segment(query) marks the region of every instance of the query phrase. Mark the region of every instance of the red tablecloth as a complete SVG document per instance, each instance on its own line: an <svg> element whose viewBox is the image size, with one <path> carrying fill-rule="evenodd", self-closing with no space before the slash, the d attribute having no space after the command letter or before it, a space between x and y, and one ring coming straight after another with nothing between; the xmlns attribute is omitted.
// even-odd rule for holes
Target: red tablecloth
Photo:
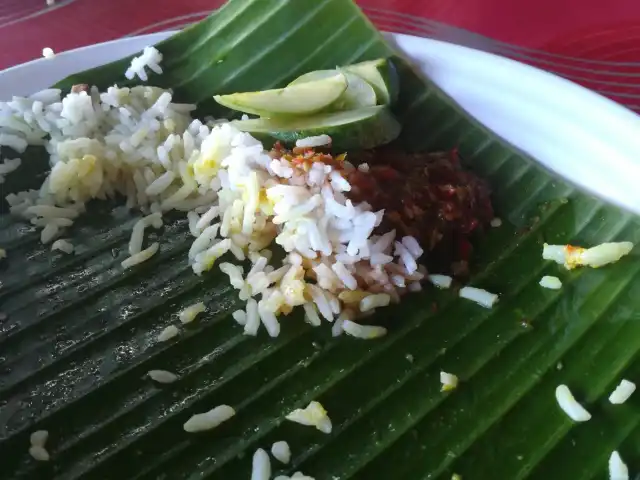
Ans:
<svg viewBox="0 0 640 480"><path fill-rule="evenodd" d="M635 110L640 110L640 4L637 0L613 0L608 3L578 0L358 0L360 5L378 27L385 30L442 39L508 56L557 73L597 91ZM179 28L202 18L220 4L222 0L190 0L184 3L173 0L57 0L51 7L43 0L1 0L0 8L0 69L40 57L43 46L50 46L57 52L125 36Z"/></svg>

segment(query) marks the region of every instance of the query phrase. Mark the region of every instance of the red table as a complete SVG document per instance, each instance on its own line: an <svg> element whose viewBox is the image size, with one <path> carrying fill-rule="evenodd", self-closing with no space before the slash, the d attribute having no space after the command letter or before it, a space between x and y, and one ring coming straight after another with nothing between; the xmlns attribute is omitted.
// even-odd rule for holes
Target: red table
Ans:
<svg viewBox="0 0 640 480"><path fill-rule="evenodd" d="M595 90L635 110L640 111L640 4L637 0L614 0L608 3L572 0L359 0L359 4L378 27L385 30L441 39L501 54L552 71ZM43 46L50 46L57 52L125 36L179 28L202 18L219 5L222 0L190 0L184 4L175 0L58 0L50 7L45 0L3 0L0 4L0 69L40 57Z"/></svg>

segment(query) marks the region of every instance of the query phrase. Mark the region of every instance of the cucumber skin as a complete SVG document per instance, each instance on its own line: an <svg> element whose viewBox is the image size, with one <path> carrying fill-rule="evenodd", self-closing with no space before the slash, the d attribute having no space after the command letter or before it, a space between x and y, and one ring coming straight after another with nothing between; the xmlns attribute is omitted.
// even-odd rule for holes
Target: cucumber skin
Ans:
<svg viewBox="0 0 640 480"><path fill-rule="evenodd" d="M378 104L387 104L390 106L394 105L398 99L400 82L398 72L392 58L385 58L386 68L378 71L387 85L386 91L389 97L388 102L382 102L381 93L376 85L372 83L371 84L378 97ZM350 65L342 67L347 71L360 76L368 82L367 78L358 73L362 64L370 62L362 62L362 63Z"/></svg>
<svg viewBox="0 0 640 480"><path fill-rule="evenodd" d="M399 135L402 127L398 121L387 109L381 112L382 120L374 118L347 127L341 126L324 129L310 129L279 131L268 132L270 136L280 141L287 146L293 146L297 140L311 136L326 134L332 138L332 148L339 150L369 149L386 144L396 139Z"/></svg>

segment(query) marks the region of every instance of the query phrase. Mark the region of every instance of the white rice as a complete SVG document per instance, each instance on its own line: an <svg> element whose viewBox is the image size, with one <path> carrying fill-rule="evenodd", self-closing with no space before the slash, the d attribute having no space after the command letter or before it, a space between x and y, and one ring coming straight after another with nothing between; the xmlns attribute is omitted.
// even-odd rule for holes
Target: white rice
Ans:
<svg viewBox="0 0 640 480"><path fill-rule="evenodd" d="M57 250L61 251L67 254L72 254L74 250L74 246L68 241L63 239L59 239L59 240L54 241L51 248L52 251Z"/></svg>
<svg viewBox="0 0 640 480"><path fill-rule="evenodd" d="M41 232L41 243L46 244L50 242L59 234L59 230L58 226L53 223L47 223L43 230Z"/></svg>
<svg viewBox="0 0 640 480"><path fill-rule="evenodd" d="M50 456L48 452L44 447L40 446L31 446L29 449L29 453L36 461L40 461L45 462L50 460Z"/></svg>
<svg viewBox="0 0 640 480"><path fill-rule="evenodd" d="M17 135L10 133L0 133L0 145L9 147L15 150L19 153L24 153L28 145L27 140Z"/></svg>
<svg viewBox="0 0 640 480"><path fill-rule="evenodd" d="M264 301L260 301L258 304L258 312L261 321L265 327L270 337L277 337L280 332L280 325L275 315L272 310L267 307Z"/></svg>
<svg viewBox="0 0 640 480"><path fill-rule="evenodd" d="M296 140L296 147L303 148L310 148L323 146L331 144L332 140L330 136L323 134L323 135L308 137L301 139Z"/></svg>
<svg viewBox="0 0 640 480"><path fill-rule="evenodd" d="M44 447L47 441L49 434L48 430L39 430L34 432L30 436L30 442L31 446L38 447Z"/></svg>
<svg viewBox="0 0 640 480"><path fill-rule="evenodd" d="M184 431L191 433L210 430L218 426L222 423L228 420L235 415L235 410L231 407L227 405L220 405L207 412L194 415L183 425Z"/></svg>
<svg viewBox="0 0 640 480"><path fill-rule="evenodd" d="M266 451L262 448L258 448L253 455L252 464L251 480L270 480L271 476L271 463L268 455Z"/></svg>
<svg viewBox="0 0 640 480"><path fill-rule="evenodd" d="M568 269L572 269L581 266L588 266L596 268L612 263L616 262L626 255L630 253L634 245L630 242L608 242L587 249L568 245L549 245L545 243L543 246L542 258L546 260L550 260L563 265Z"/></svg>
<svg viewBox="0 0 640 480"><path fill-rule="evenodd" d="M206 308L203 302L198 302L187 307L179 313L179 318L182 324L186 324L194 321L197 316L201 313L205 312Z"/></svg>
<svg viewBox="0 0 640 480"><path fill-rule="evenodd" d="M364 325L359 324L354 322L350 320L344 320L342 323L342 330L349 335L356 338L365 339L372 339L379 338L387 334L386 328L380 326Z"/></svg>
<svg viewBox="0 0 640 480"><path fill-rule="evenodd" d="M559 385L555 390L556 399L561 409L573 420L577 422L583 422L591 419L591 415L574 397L569 389L566 385Z"/></svg>
<svg viewBox="0 0 640 480"><path fill-rule="evenodd" d="M449 391L457 388L459 381L458 377L456 375L442 371L440 373L440 381L442 385L441 391Z"/></svg>
<svg viewBox="0 0 640 480"><path fill-rule="evenodd" d="M159 195L168 189L173 182L177 175L172 171L167 171L155 179L146 187L145 192L146 196L155 196Z"/></svg>
<svg viewBox="0 0 640 480"><path fill-rule="evenodd" d="M145 47L141 55L133 58L129 68L125 71L125 77L131 81L136 75L143 81L147 82L148 78L145 68L150 68L155 74L162 74L162 70L160 66L163 56L155 47L149 46L151 47Z"/></svg>
<svg viewBox="0 0 640 480"><path fill-rule="evenodd" d="M178 380L178 376L171 372L164 370L151 370L146 374L153 380L159 383L165 384L169 384L174 382Z"/></svg>
<svg viewBox="0 0 640 480"><path fill-rule="evenodd" d="M280 462L284 464L289 464L291 457L291 452L289 444L285 441L278 441L272 444L271 453L274 458Z"/></svg>
<svg viewBox="0 0 640 480"><path fill-rule="evenodd" d="M246 312L233 314L248 335L256 335L262 323L272 337L281 331L278 316L304 305L307 321L317 325L322 318L333 322L332 335L342 334L345 320L351 321L398 300L406 291L417 291L427 272L418 269L416 260L423 252L416 240L409 236L396 241L395 231L374 236L373 229L381 224L384 211L373 211L368 203L353 204L343 193L351 190L346 171L356 168L346 162L344 169L315 161L308 171L283 158L274 160L258 141L229 123L204 124L189 117L195 106L172 103L172 92L149 86L126 88L111 87L101 94L94 87L79 86L62 99L60 90L51 89L0 105L0 142L22 151L28 145L44 145L50 154L51 172L40 189L8 195L12 213L43 229L40 240L51 243L83 212L88 201L125 195L128 207L148 215L134 225L129 244L129 257L121 263L125 269L151 258L159 249L158 242L143 250L145 228L162 228L162 213L175 209L186 213L194 240L187 257L195 274L202 275L213 268L220 257L230 252L239 260L250 258L255 266L245 279L242 269L225 261L220 264L242 300L248 300ZM160 52L150 46L133 60L126 77L146 78L148 68L159 73ZM286 257L281 265L269 265L273 242L285 249ZM349 303L339 295L353 291L360 298ZM12 168L19 159L2 163ZM307 280L316 275L317 284Z"/></svg>
<svg viewBox="0 0 640 480"><path fill-rule="evenodd" d="M311 401L305 409L296 409L285 417L287 420L307 426L313 426L323 433L329 434L332 430L332 424L327 412L319 402L315 401Z"/></svg>
<svg viewBox="0 0 640 480"><path fill-rule="evenodd" d="M188 211L187 216L190 234L196 238L200 237L201 231L197 228L197 224L198 222L200 217L199 216L195 211Z"/></svg>
<svg viewBox="0 0 640 480"><path fill-rule="evenodd" d="M486 308L492 308L499 298L498 295L489 292L485 290L472 287L463 287L459 292L459 297L470 300Z"/></svg>
<svg viewBox="0 0 640 480"><path fill-rule="evenodd" d="M256 300L251 297L247 302L246 318L246 322L244 326L244 334L247 335L253 336L257 335L261 320L258 311L258 304Z"/></svg>
<svg viewBox="0 0 640 480"><path fill-rule="evenodd" d="M621 404L627 401L630 397L635 391L636 387L635 383L625 379L623 379L613 392L609 395L609 402L613 404Z"/></svg>
<svg viewBox="0 0 640 480"><path fill-rule="evenodd" d="M220 207L216 206L212 206L200 217L196 224L196 228L199 230L203 230L208 227L213 220L219 216L220 212Z"/></svg>
<svg viewBox="0 0 640 480"><path fill-rule="evenodd" d="M360 312L366 312L376 309L374 308L384 307L390 304L391 298L390 294L382 293L365 296L360 302Z"/></svg>
<svg viewBox="0 0 640 480"><path fill-rule="evenodd" d="M305 321L311 325L316 327L321 325L322 322L318 314L317 307L315 303L304 303L303 307L305 314Z"/></svg>
<svg viewBox="0 0 640 480"><path fill-rule="evenodd" d="M629 480L629 471L627 465L623 461L620 455L617 451L613 451L610 457L608 462L609 478L611 480Z"/></svg>
<svg viewBox="0 0 640 480"><path fill-rule="evenodd" d="M176 326L172 325L171 325L163 329L161 333L158 335L157 340L160 342L164 342L169 340L175 337L179 334L179 330Z"/></svg>
<svg viewBox="0 0 640 480"><path fill-rule="evenodd" d="M122 268L127 269L144 262L150 259L154 255L156 254L159 248L159 242L154 242L151 246L129 257L123 261L121 263Z"/></svg>
<svg viewBox="0 0 640 480"><path fill-rule="evenodd" d="M56 55L55 54L52 48L48 47L44 47L42 51L42 56L45 58L50 59L54 57ZM47 4L49 1L51 0L47 0Z"/></svg>
<svg viewBox="0 0 640 480"><path fill-rule="evenodd" d="M188 257L192 261L198 254L203 252L213 245L212 244L217 235L220 225L219 223L216 224L208 227L207 226L193 243L189 250Z"/></svg>
<svg viewBox="0 0 640 480"><path fill-rule="evenodd" d="M245 311L243 310L237 310L232 313L232 315L233 319L240 325L244 326L246 324L247 320L247 315Z"/></svg>
<svg viewBox="0 0 640 480"><path fill-rule="evenodd" d="M432 274L427 277L430 282L435 286L442 289L447 289L451 287L453 279L450 276L437 274Z"/></svg>
<svg viewBox="0 0 640 480"><path fill-rule="evenodd" d="M557 290L562 288L562 284L561 280L557 277L553 276L543 276L538 284L544 288L545 288Z"/></svg>
<svg viewBox="0 0 640 480"><path fill-rule="evenodd" d="M134 225L130 239L129 244L129 255L132 256L141 253L144 239L144 231L146 226L146 222L142 219L139 219Z"/></svg>
<svg viewBox="0 0 640 480"><path fill-rule="evenodd" d="M404 236L401 241L402 245L410 252L414 259L417 259L423 255L424 251L420 246L418 242L414 237L410 236Z"/></svg>

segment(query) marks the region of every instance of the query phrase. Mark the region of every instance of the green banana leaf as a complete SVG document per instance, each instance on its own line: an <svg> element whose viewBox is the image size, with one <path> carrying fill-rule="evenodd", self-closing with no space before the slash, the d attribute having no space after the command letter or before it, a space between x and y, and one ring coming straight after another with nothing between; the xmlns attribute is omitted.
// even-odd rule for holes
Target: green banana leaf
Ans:
<svg viewBox="0 0 640 480"><path fill-rule="evenodd" d="M401 69L401 90L396 112L405 126L398 145L410 150L459 148L468 165L493 185L495 208L505 224L491 231L476 248L472 284L502 294L499 304L490 311L457 299L452 292L428 289L379 314L390 335L374 342L330 337L329 328L310 328L297 314L283 319L283 331L277 339L245 337L229 315L241 303L220 272L197 278L185 262L189 241L185 219L177 215L159 235L162 251L136 270L123 272L120 266L135 217L111 213L111 207L97 202L71 232L77 255L64 257L39 244L39 233L4 214L0 216L0 243L10 255L0 266L0 309L9 316L0 322L0 478L86 479L249 479L253 450L287 439L294 453L289 466L272 462L275 472L289 475L298 470L318 479L450 479L455 471L466 480L571 479L606 478L607 458L615 448L630 465L640 469L640 411L636 397L620 407L609 404L606 397L622 377L634 380L640 373L637 354L640 343L640 264L633 255L607 268L569 271L541 260L542 242L590 245L616 239L640 241L638 218L593 198L552 175L468 117L449 97L405 65ZM201 112L220 113L209 99L214 94L282 86L303 72L396 54L350 0L231 0L209 18L162 43L164 76L151 76L150 83L172 88L180 101L199 102ZM210 433L185 434L181 425L191 416L223 403L233 405L238 415ZM328 411L335 427L330 435L283 420L285 414L318 399ZM185 305L202 300L210 312L183 330L177 340L157 345L155 337ZM554 388L564 382L593 414L592 421L576 425L555 405ZM59 86L93 82L103 88L121 81L128 59L67 78ZM37 464L27 454L30 432L48 429L51 462ZM154 385L144 374L152 368L179 372L180 381L168 386ZM456 373L462 381L454 392L440 393L439 371ZM565 285L559 292L538 287L543 274L558 275ZM19 181L20 188L39 181L35 164ZM41 150L29 155L42 160Z"/></svg>

